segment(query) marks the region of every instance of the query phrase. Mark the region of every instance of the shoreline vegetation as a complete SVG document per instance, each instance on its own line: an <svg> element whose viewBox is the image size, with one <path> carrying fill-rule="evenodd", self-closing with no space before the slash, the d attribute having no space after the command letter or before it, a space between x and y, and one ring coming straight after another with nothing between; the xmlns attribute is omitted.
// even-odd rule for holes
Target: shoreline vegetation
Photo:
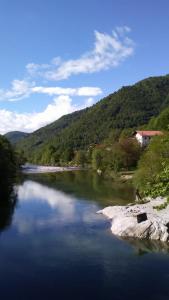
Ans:
<svg viewBox="0 0 169 300"><path fill-rule="evenodd" d="M19 168L20 164L20 158L14 150L11 144L4 136L0 136L0 183L7 182L13 180Z"/></svg>
<svg viewBox="0 0 169 300"><path fill-rule="evenodd" d="M169 137L166 132L164 135L153 138L149 145L143 149L132 139L129 137L119 141L120 148L125 145L121 159L120 158L121 153L117 151L118 157L114 156L114 149L109 145L96 147L91 154L91 165L86 165L86 160L81 160L85 156L80 157L79 166L73 166L61 167L26 165L22 168L28 173L35 173L58 172L76 170L91 169L98 173L98 175L124 182L131 179L136 190L136 196L139 195L139 202L137 203L125 206L113 206L107 207L98 212L111 219L111 230L113 234L125 238L129 238L152 239L164 242L168 242L169 238L169 199L168 195L169 189ZM120 168L122 161L127 162L128 166L134 162L135 166L135 170L123 170ZM137 159L133 156L137 153Z"/></svg>
<svg viewBox="0 0 169 300"><path fill-rule="evenodd" d="M169 121L169 75L166 76L150 77L140 81L133 85L124 87L102 99L97 103L91 107L64 116L52 123L26 136L22 133L15 132L8 134L8 138L12 141L19 158L23 162L28 161L32 164L65 168L74 167L92 169L100 175L113 180L120 178L125 181L131 179L142 198L149 196L153 197L162 196L169 196ZM155 130L163 132L163 136L154 137L146 148L140 146L140 145L133 136L133 132L137 130ZM134 175L127 172L134 172Z"/></svg>
<svg viewBox="0 0 169 300"><path fill-rule="evenodd" d="M3 136L1 140L2 149L0 170L2 174L6 172L7 176L27 161L38 166L34 166L27 168L26 172L55 172L84 169L92 170L105 178L109 178L113 181L120 180L123 182L131 180L140 201L143 202L148 196L152 199L159 197L168 200L158 205L158 211L168 209L169 189L169 75L166 76L154 77L145 79L130 87L125 87L103 99L92 107L64 116L55 122L36 131L18 140L20 134L17 133L17 141L13 144L14 150L10 144ZM160 136L152 137L148 146L144 147L133 137L133 132L137 130L153 130L163 132ZM8 135L12 139L12 134Z"/></svg>

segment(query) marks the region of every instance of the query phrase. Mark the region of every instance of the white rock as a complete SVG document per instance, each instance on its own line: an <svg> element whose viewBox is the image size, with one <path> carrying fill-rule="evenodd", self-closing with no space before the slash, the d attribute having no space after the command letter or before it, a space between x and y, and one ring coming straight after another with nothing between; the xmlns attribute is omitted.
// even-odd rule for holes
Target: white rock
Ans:
<svg viewBox="0 0 169 300"><path fill-rule="evenodd" d="M113 234L123 237L136 237L141 239L148 238L154 240L168 241L169 239L168 227L169 219L169 205L164 209L159 211L153 207L159 206L164 203L167 199L159 197L155 199L149 202L145 204L138 204L130 206L109 206L98 212L104 214L108 218L112 220L111 230ZM147 213L147 220L139 223L137 221L137 215L143 213Z"/></svg>

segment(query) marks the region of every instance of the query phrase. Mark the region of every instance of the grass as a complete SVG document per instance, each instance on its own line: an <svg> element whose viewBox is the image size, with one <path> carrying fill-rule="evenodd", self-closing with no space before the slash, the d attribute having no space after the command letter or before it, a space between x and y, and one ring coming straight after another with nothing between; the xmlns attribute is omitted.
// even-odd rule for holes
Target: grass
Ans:
<svg viewBox="0 0 169 300"><path fill-rule="evenodd" d="M155 209L159 211L164 209L168 206L169 202L169 197L167 197L167 201L160 205L152 207L154 208L152 209Z"/></svg>

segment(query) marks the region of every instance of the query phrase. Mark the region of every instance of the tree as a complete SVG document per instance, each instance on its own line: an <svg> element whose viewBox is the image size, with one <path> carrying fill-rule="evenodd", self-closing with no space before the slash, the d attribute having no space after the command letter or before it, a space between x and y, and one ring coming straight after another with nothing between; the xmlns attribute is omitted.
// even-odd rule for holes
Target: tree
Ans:
<svg viewBox="0 0 169 300"><path fill-rule="evenodd" d="M163 109L169 105L169 75L165 76L150 78L141 81L132 86L123 87L118 91L106 97L91 107L62 117L54 122L34 132L27 137L20 140L16 145L16 148L23 149L29 160L37 158L36 161L41 161L44 149L50 144L54 145L60 157L66 149L70 148L74 151L83 150L87 150L91 144L98 144L105 143L106 137L111 145L117 142L121 131L128 128L136 128L146 124L154 116L156 117ZM49 160L45 162L49 164L51 158L49 154ZM127 134L123 131L123 138ZM41 155L38 154L40 151Z"/></svg>
<svg viewBox="0 0 169 300"><path fill-rule="evenodd" d="M104 166L104 165L103 161L104 157L103 149L99 148L95 148L92 153L92 166L94 170L100 169L102 170Z"/></svg>
<svg viewBox="0 0 169 300"><path fill-rule="evenodd" d="M74 153L72 149L70 148L68 148L64 150L61 156L61 159L65 162L69 162L73 159Z"/></svg>
<svg viewBox="0 0 169 300"><path fill-rule="evenodd" d="M137 141L135 139L131 138L125 138L121 139L119 143L122 151L123 151L123 162L124 168L129 169L135 167L137 167L136 166L141 154L141 147Z"/></svg>
<svg viewBox="0 0 169 300"><path fill-rule="evenodd" d="M120 171L124 166L124 152L120 146L120 144L119 143L115 143L109 151L107 151L106 155L106 159L107 163L106 163L108 171L114 171L116 173Z"/></svg>
<svg viewBox="0 0 169 300"><path fill-rule="evenodd" d="M84 167L87 161L86 155L85 151L81 150L77 151L76 151L75 155L74 160L76 164L81 166Z"/></svg>
<svg viewBox="0 0 169 300"><path fill-rule="evenodd" d="M15 173L17 168L17 161L15 153L10 143L5 137L1 136L0 137L0 181L5 180L13 176L14 176Z"/></svg>
<svg viewBox="0 0 169 300"><path fill-rule="evenodd" d="M143 194L152 196L163 195L167 194L169 178L169 135L159 136L154 138L151 142L146 150L143 154L140 160L138 165L138 169L135 175L134 180L135 185L141 190Z"/></svg>

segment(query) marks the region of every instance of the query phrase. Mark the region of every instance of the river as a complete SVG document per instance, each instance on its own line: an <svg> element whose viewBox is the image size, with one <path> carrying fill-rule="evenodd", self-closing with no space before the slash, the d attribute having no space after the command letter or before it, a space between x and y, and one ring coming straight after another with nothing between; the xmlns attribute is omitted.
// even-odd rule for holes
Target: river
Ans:
<svg viewBox="0 0 169 300"><path fill-rule="evenodd" d="M98 176L88 171L73 171L48 174L26 174L19 180L13 191L3 189L0 207L0 294L2 299L60 299L76 299L81 300L94 299L113 299L117 300L130 299L149 299L158 300L169 299L169 258L167 245L154 242L134 240L122 240L112 235L110 229L110 222L101 215L95 214L98 210L108 205L126 204L133 201L134 193L131 185L123 183L113 183Z"/></svg>

